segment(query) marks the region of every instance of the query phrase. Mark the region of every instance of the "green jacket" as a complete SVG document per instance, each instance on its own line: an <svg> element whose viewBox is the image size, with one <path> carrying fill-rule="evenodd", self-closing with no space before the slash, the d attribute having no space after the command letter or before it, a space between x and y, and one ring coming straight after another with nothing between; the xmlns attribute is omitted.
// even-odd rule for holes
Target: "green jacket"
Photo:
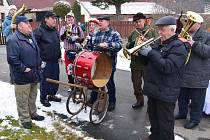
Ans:
<svg viewBox="0 0 210 140"><path fill-rule="evenodd" d="M137 29L135 29L128 38L128 41L126 45L126 48L129 49L133 48L135 44L136 39L139 35L140 34L138 33L143 34L149 29L149 32L144 36L148 39L153 38L154 36L154 38L158 37L158 33L157 33L156 29L152 28L154 27L145 26L145 28L143 30ZM131 58L130 68L138 70L142 70L144 69L144 65L142 61L143 58L142 58L138 56L133 55ZM137 30L139 31L137 32L136 30Z"/></svg>

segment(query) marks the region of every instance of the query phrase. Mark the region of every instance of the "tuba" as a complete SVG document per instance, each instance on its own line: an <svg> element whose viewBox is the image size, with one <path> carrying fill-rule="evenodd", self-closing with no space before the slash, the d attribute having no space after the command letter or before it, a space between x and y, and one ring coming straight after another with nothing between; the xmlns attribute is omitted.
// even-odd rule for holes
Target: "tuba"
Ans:
<svg viewBox="0 0 210 140"><path fill-rule="evenodd" d="M157 40L161 38L161 36L160 36L156 38L151 38L148 40L130 49L123 49L123 53L125 57L129 60L130 60L132 55L136 54L142 47L150 45L156 41Z"/></svg>
<svg viewBox="0 0 210 140"><path fill-rule="evenodd" d="M188 40L192 40L192 38L189 33L190 28L196 23L201 23L203 22L203 18L198 14L192 11L187 11L187 21L186 23L181 30L180 35L179 33L179 37L184 38ZM190 49L185 63L186 65L189 60L191 53L191 49Z"/></svg>
<svg viewBox="0 0 210 140"><path fill-rule="evenodd" d="M16 17L24 13L27 9L27 8L24 3L21 8L13 15L11 20L11 24L15 24Z"/></svg>
<svg viewBox="0 0 210 140"><path fill-rule="evenodd" d="M189 32L188 34L190 28L197 22L203 22L203 19L200 15L196 13L191 11L187 11L187 21L186 23L181 30L180 34L178 35L181 37L187 39L192 39L192 38L189 34Z"/></svg>

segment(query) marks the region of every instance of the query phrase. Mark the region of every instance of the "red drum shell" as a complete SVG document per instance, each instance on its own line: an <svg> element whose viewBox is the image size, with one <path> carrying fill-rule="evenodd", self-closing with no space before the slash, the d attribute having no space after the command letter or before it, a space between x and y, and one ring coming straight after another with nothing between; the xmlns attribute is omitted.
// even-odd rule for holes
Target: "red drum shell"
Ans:
<svg viewBox="0 0 210 140"><path fill-rule="evenodd" d="M82 51L77 55L75 59L74 64L73 75L74 73L76 83L80 83L87 86L104 87L107 83L108 82L111 75L112 69L112 64L111 59L108 55L104 53L87 51Z"/></svg>

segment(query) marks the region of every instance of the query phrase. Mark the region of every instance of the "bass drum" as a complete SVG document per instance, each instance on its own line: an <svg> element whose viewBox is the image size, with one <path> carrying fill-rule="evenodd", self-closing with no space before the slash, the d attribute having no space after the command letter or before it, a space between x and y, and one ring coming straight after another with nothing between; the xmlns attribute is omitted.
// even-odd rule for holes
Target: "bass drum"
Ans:
<svg viewBox="0 0 210 140"><path fill-rule="evenodd" d="M74 63L73 73L75 77L74 76L75 80L76 83L80 83L89 87L94 87L92 86L99 87L104 87L107 83L108 82L112 72L112 63L111 59L108 55L104 53L87 51L81 51L76 57Z"/></svg>

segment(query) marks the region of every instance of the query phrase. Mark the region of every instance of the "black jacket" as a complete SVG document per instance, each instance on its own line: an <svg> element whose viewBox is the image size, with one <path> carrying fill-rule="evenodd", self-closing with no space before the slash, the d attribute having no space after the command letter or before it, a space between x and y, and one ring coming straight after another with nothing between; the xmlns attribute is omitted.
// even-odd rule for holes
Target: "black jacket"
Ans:
<svg viewBox="0 0 210 140"><path fill-rule="evenodd" d="M144 82L143 93L148 96L151 97L167 102L176 102L177 99L179 95L180 86L180 82L182 74L181 70L183 69L187 57L188 51L188 50L182 42L177 39L177 35L175 35L165 41L161 44L159 39L152 47L153 49L150 51L147 57L148 59L148 63L146 66L144 73Z"/></svg>
<svg viewBox="0 0 210 140"><path fill-rule="evenodd" d="M40 54L42 61L51 62L58 62L58 59L61 58L60 40L58 31L54 28L51 28L46 25L47 24L43 24L45 23L41 24L39 28L37 28L34 32L35 38L40 49Z"/></svg>
<svg viewBox="0 0 210 140"><path fill-rule="evenodd" d="M20 85L32 83L36 83L39 82L40 78L40 71L39 73L40 67L40 62L41 62L39 53L39 49L34 38L35 37L27 37L18 31L16 31L11 37L8 41L6 49L7 49L7 60L10 66L11 76L11 82ZM26 68L31 68L31 71L29 72L24 72Z"/></svg>
<svg viewBox="0 0 210 140"><path fill-rule="evenodd" d="M185 69L183 76L182 83L182 87L195 88L208 88L210 69L210 33L207 32L201 29L199 29L195 34L193 37L193 39L195 42L191 48L192 48L191 54L188 62Z"/></svg>

